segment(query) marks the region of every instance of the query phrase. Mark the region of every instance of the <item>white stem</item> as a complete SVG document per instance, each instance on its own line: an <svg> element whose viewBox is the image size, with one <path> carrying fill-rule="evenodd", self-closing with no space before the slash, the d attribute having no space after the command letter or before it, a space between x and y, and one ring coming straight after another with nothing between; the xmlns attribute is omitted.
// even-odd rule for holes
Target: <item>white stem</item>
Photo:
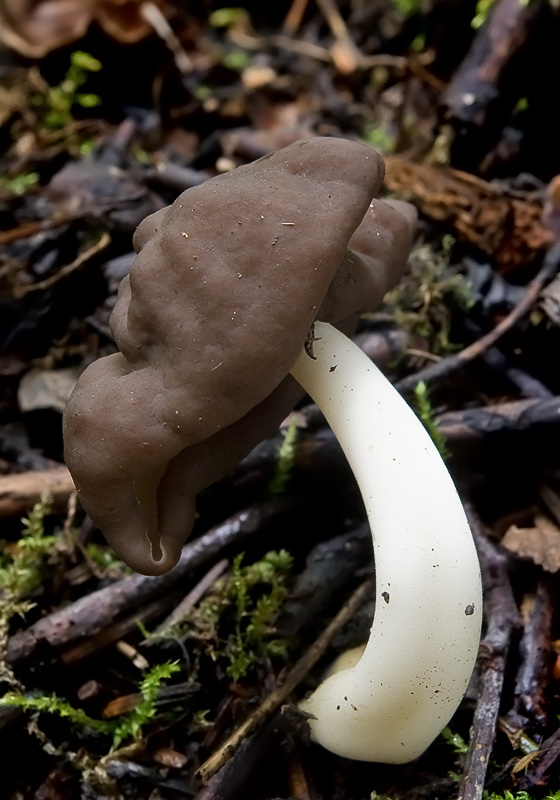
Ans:
<svg viewBox="0 0 560 800"><path fill-rule="evenodd" d="M315 323L314 358L303 352L291 373L318 404L340 442L360 487L372 533L376 581L376 606L370 637L364 651L345 653L332 672L300 707L309 714L313 739L334 753L358 760L403 763L420 756L447 723L464 695L477 655L481 624L482 598L479 565L469 526L452 480L438 452L419 420L383 375L356 345L329 324Z"/></svg>

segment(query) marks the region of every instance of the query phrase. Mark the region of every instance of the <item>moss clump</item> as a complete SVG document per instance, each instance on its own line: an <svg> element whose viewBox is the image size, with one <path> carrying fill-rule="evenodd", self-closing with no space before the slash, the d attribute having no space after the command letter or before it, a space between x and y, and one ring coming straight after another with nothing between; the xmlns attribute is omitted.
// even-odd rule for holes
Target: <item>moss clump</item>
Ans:
<svg viewBox="0 0 560 800"><path fill-rule="evenodd" d="M88 716L85 712L53 694L48 695L34 696L11 692L0 698L0 706L16 706L24 710L52 714L68 719L81 729L89 729L112 737L112 749L118 748L122 742L132 739L137 740L141 739L144 726L155 716L157 695L163 682L180 669L178 662L168 662L153 666L138 686L142 698L136 707L118 721L100 720Z"/></svg>
<svg viewBox="0 0 560 800"><path fill-rule="evenodd" d="M460 274L454 271L449 265L450 254L454 243L453 237L445 236L439 249L435 249L430 245L422 245L413 251L410 258L410 269L398 286L386 295L385 303L390 308L393 317L398 326L411 333L426 339L432 352L439 355L445 355L459 348L450 341L450 335L454 309L466 310L474 304L471 284Z"/></svg>
<svg viewBox="0 0 560 800"><path fill-rule="evenodd" d="M249 565L243 566L244 554L239 554L233 561L231 571L215 583L210 593L178 623L162 633L160 636L194 640L201 645L201 651L215 661L222 662L229 677L236 681L247 676L252 669L269 658L286 658L288 649L286 641L275 636L273 623L287 592L287 583L292 565L292 556L285 550L268 552L261 560Z"/></svg>

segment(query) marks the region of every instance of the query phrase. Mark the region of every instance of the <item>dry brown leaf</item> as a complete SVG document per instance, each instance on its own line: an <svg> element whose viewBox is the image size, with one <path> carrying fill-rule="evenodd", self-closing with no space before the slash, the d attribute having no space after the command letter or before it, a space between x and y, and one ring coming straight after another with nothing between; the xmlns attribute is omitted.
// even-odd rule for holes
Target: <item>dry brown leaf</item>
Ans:
<svg viewBox="0 0 560 800"><path fill-rule="evenodd" d="M511 552L522 557L530 558L533 562L541 566L548 572L556 572L560 570L560 528L553 522L543 515L537 514L534 520L534 527L520 528L514 524L509 527L502 540L502 544Z"/></svg>
<svg viewBox="0 0 560 800"><path fill-rule="evenodd" d="M149 34L152 29L144 19L140 11L143 0L0 0L0 39L9 47L30 58L40 58L59 47L74 41L83 36L94 19L111 36L123 43L135 43ZM162 6L164 0L151 0L156 5Z"/></svg>
<svg viewBox="0 0 560 800"><path fill-rule="evenodd" d="M445 223L460 240L476 248L494 260L501 271L507 273L533 263L554 241L555 237L542 220L542 200L538 192L514 191L503 185L487 182L471 174L448 168L439 168L412 162L401 156L393 156L386 159L386 173L385 186L400 197L414 203L421 212L432 220Z"/></svg>

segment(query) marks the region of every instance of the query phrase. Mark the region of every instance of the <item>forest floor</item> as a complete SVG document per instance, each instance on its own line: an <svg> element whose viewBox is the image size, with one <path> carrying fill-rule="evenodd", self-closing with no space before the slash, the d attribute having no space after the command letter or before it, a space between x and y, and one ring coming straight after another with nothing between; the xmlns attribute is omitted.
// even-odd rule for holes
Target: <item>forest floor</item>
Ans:
<svg viewBox="0 0 560 800"><path fill-rule="evenodd" d="M341 800L463 800L560 797L560 369L560 154L550 86L557 69L560 14L553 0L377 0L298 0L223 7L210 0L0 2L0 564L0 798L54 800L79 797ZM406 276L379 309L361 319L356 340L414 408L442 451L463 500L480 558L484 591L484 624L477 664L464 700L446 728L420 758L401 766L347 760L312 743L297 701L316 686L326 665L340 652L367 639L373 612L371 537L358 491L339 445L315 405L303 402L277 431L199 498L195 529L176 568L162 577L136 576L118 559L81 508L63 459L62 413L77 376L96 359L116 351L108 324L119 284L133 263L132 234L142 220L194 185L309 136L337 136L368 143L386 158L385 195L407 200L418 208L419 222ZM234 747L226 742L246 723Z"/></svg>

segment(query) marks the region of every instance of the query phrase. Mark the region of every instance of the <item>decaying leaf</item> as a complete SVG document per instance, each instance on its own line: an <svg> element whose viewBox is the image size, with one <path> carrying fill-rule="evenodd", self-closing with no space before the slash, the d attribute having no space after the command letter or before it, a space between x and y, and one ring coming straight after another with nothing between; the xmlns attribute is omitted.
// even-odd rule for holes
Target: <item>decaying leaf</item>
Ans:
<svg viewBox="0 0 560 800"><path fill-rule="evenodd" d="M538 513L535 517L533 527L521 528L514 524L509 527L502 540L503 546L516 555L529 558L548 572L556 572L560 570L560 528L548 518Z"/></svg>
<svg viewBox="0 0 560 800"><path fill-rule="evenodd" d="M448 168L438 168L412 162L400 156L386 158L386 187L400 197L412 201L424 215L435 221L444 222L459 239L492 258L502 272L507 273L531 263L554 242L554 235L542 220L542 200L538 192L527 192L510 189L504 185L485 181L471 174Z"/></svg>
<svg viewBox="0 0 560 800"><path fill-rule="evenodd" d="M9 47L30 58L40 58L59 47L77 40L85 34L90 24L95 20L111 36L122 43L135 43L150 33L151 27L145 20L141 12L142 0L0 0L0 39ZM163 6L162 0L150 0L154 5Z"/></svg>

